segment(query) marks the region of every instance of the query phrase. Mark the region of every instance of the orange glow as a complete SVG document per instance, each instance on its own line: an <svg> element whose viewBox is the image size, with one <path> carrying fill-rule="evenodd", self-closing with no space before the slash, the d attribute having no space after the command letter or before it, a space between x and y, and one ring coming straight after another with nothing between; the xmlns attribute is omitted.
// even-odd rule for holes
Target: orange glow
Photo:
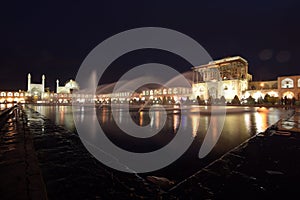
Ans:
<svg viewBox="0 0 300 200"><path fill-rule="evenodd" d="M139 114L140 116L139 121L139 125L142 126L143 124L143 112L140 112Z"/></svg>

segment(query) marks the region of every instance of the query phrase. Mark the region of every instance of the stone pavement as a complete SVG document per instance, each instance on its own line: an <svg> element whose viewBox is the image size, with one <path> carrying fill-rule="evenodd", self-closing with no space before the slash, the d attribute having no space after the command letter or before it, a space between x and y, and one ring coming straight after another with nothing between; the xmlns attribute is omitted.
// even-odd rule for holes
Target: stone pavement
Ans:
<svg viewBox="0 0 300 200"><path fill-rule="evenodd" d="M165 199L272 199L276 199L280 198L289 199L299 199L300 192L299 188L300 172L300 110L296 108L296 112L281 120L263 133L261 133L251 138L233 150L229 152L194 175L185 180L169 190L165 195Z"/></svg>
<svg viewBox="0 0 300 200"><path fill-rule="evenodd" d="M15 109L13 113L7 116L0 116L7 120L2 124L0 132L0 199L3 200L10 199L14 200L23 199L25 200L30 199L35 199L40 200L47 199L47 197L44 185L33 146L31 137L28 131L24 125L25 121L19 109Z"/></svg>

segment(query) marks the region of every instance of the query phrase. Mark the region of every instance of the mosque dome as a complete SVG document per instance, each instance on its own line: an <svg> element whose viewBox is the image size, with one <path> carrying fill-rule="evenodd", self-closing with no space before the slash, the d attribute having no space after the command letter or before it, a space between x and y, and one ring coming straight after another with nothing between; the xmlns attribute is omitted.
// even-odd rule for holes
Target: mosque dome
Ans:
<svg viewBox="0 0 300 200"><path fill-rule="evenodd" d="M65 86L67 88L73 90L79 90L79 86L77 82L71 79L71 80L66 83Z"/></svg>

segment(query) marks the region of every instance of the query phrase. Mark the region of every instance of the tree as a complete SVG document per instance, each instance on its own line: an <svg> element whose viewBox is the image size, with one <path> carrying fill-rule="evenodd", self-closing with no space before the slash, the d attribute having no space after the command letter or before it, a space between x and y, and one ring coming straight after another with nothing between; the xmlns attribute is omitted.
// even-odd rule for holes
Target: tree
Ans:
<svg viewBox="0 0 300 200"><path fill-rule="evenodd" d="M245 100L247 100L247 104L251 104L249 105L255 104L255 100L251 95Z"/></svg>
<svg viewBox="0 0 300 200"><path fill-rule="evenodd" d="M226 103L226 100L224 96L221 96L219 103L223 105Z"/></svg>
<svg viewBox="0 0 300 200"><path fill-rule="evenodd" d="M234 98L231 103L234 104L238 105L241 104L241 103L238 96L236 95L235 94Z"/></svg>
<svg viewBox="0 0 300 200"><path fill-rule="evenodd" d="M167 100L166 96L163 96L162 104L165 105L168 103Z"/></svg>
<svg viewBox="0 0 300 200"><path fill-rule="evenodd" d="M266 103L270 103L270 98L271 96L267 93L264 98L264 102Z"/></svg>

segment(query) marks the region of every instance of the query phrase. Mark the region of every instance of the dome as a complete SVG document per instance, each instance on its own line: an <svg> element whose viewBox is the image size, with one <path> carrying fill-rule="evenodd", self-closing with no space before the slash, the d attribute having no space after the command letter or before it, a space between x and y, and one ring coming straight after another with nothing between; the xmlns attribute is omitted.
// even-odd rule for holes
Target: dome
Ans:
<svg viewBox="0 0 300 200"><path fill-rule="evenodd" d="M79 90L79 87L77 83L71 79L71 80L66 83L65 86L66 88L74 90Z"/></svg>

